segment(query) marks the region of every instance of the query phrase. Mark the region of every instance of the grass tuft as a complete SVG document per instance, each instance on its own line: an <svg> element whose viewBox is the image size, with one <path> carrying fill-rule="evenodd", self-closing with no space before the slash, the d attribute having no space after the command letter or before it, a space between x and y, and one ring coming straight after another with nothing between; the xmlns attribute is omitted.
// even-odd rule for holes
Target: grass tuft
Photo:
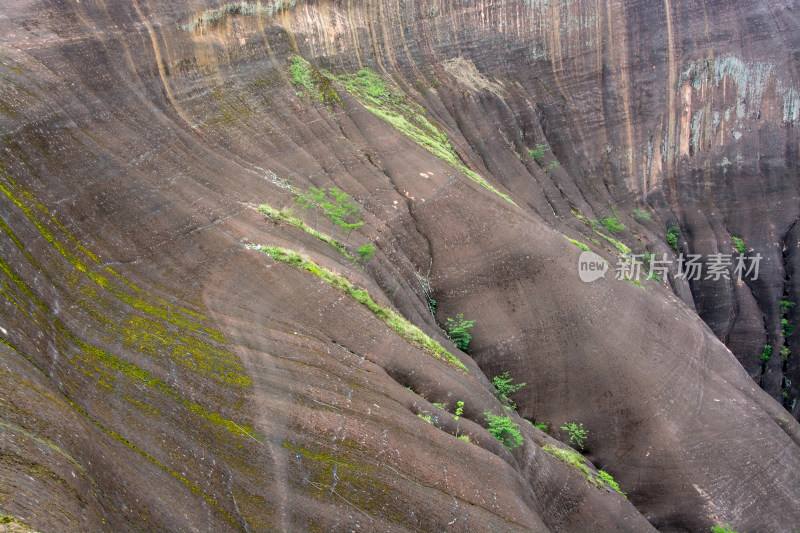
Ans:
<svg viewBox="0 0 800 533"><path fill-rule="evenodd" d="M597 474L593 474L590 469L586 466L586 460L581 454L574 450L570 449L559 448L549 444L542 447L543 450L565 463L577 469L585 475L588 482L602 489L606 487L606 483L614 490L625 496L627 494L620 490L619 486L610 474L601 470Z"/></svg>
<svg viewBox="0 0 800 533"><path fill-rule="evenodd" d="M579 241L569 238L565 236L566 240L567 240L578 247L582 250L588 252L592 250L585 244Z"/></svg>

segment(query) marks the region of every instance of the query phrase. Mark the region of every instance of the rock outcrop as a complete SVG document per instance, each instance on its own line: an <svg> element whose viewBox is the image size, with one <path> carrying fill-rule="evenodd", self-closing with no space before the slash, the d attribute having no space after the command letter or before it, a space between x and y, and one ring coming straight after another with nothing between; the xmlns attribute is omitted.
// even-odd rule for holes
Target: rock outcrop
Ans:
<svg viewBox="0 0 800 533"><path fill-rule="evenodd" d="M0 511L18 527L44 531L345 531L702 531L724 523L739 531L792 531L800 521L799 365L791 350L800 284L793 276L800 260L797 176L800 95L797 2L628 2L308 0L255 2L22 0L0 7ZM761 259L758 277L682 280L677 269L679 253ZM295 204L312 186L351 194L365 223L346 235L322 213ZM663 282L613 279L619 252L665 257ZM585 284L578 276L580 248L592 250L612 266L604 278ZM509 449L488 432L487 413L504 416L519 429L522 445ZM466 353L446 338L447 318L475 320ZM491 379L505 372L528 385L512 395L516 410L495 393ZM581 423L588 431L583 458L568 448L567 422ZM597 470L611 473L626 497Z"/></svg>

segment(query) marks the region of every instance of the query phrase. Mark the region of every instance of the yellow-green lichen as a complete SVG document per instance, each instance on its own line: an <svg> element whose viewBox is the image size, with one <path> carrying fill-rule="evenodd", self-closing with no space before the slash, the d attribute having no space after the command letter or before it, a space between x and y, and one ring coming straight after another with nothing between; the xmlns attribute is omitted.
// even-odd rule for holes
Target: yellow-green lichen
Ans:
<svg viewBox="0 0 800 533"><path fill-rule="evenodd" d="M169 398L178 401L187 409L199 415L209 422L227 429L231 432L258 439L265 438L251 427L245 424L238 424L206 409L198 404L182 397L179 392L148 372L134 365L106 352L100 348L87 344L69 331L57 320L54 320L55 325L58 330L75 345L80 347L82 356L75 353L74 357L78 358L96 372L102 375L102 371L97 364L100 363L122 374L131 380L136 381L158 391ZM115 379L112 375L110 379Z"/></svg>
<svg viewBox="0 0 800 533"><path fill-rule="evenodd" d="M7 184L0 182L0 189L26 216L36 227L42 235L69 264L104 291L144 314L130 315L127 323L116 326L110 321L99 317L105 314L96 310L102 300L97 290L88 291L86 287L80 288L81 292L96 297L95 303L85 299L82 305L92 315L124 339L127 345L134 345L140 336L160 336L161 356L172 355L195 372L213 377L231 385L246 387L250 385L251 381L235 356L214 347L210 342L224 343L225 339L220 332L204 326L202 322L206 318L199 314L170 304L162 299L151 296L137 287L108 267L103 270L104 274L99 273L91 266L99 263L97 257L77 242L49 212L18 187L0 165L0 172L6 180ZM48 310L1 258L0 267L30 301L35 303L44 313ZM12 240L20 251L36 270L44 270L4 221L0 221L0 227ZM66 241L76 244L78 252L74 252L38 219L51 221ZM71 284L78 284L79 277L67 277ZM82 261L77 255L81 252L85 254L89 261Z"/></svg>

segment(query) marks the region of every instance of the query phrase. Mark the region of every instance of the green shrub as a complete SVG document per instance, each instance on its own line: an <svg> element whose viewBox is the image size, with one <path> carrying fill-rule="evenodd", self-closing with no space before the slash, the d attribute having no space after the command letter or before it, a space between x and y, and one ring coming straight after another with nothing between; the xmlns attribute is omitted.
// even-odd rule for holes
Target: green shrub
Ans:
<svg viewBox="0 0 800 533"><path fill-rule="evenodd" d="M642 220L650 220L652 215L648 212L644 210L638 209L634 209L633 212L636 217Z"/></svg>
<svg viewBox="0 0 800 533"><path fill-rule="evenodd" d="M338 227L342 233L346 235L345 246L346 246L352 231L363 225L364 221L355 221L361 217L359 205L351 201L353 197L337 188L328 188L328 194L332 200L324 199L321 205L325 216L331 220L332 224Z"/></svg>
<svg viewBox="0 0 800 533"><path fill-rule="evenodd" d="M591 470L587 467L585 458L575 450L559 448L547 443L542 449L559 460L577 469L584 474L588 482L601 489L605 488L607 483L610 487L624 496L627 495L620 488L618 484L611 475L604 471L600 470L597 474L593 474Z"/></svg>
<svg viewBox="0 0 800 533"><path fill-rule="evenodd" d="M466 350L472 337L467 331L468 329L472 328L474 324L474 320L464 320L462 312L456 315L456 319L448 318L446 319L446 323L448 332L448 336L461 351Z"/></svg>
<svg viewBox="0 0 800 533"><path fill-rule="evenodd" d="M608 217L599 221L610 233L615 234L625 229L625 226L615 217Z"/></svg>
<svg viewBox="0 0 800 533"><path fill-rule="evenodd" d="M795 307L796 303L791 301L785 300L780 300L779 303L780 308L783 313L787 313L791 308Z"/></svg>
<svg viewBox="0 0 800 533"><path fill-rule="evenodd" d="M495 388L495 392L497 396L508 401L512 408L516 409L516 404L511 400L510 395L527 385L526 383L516 384L512 384L513 378L509 376L509 372L507 371L502 374L494 377L493 382Z"/></svg>
<svg viewBox="0 0 800 533"><path fill-rule="evenodd" d="M668 228L666 235L666 240L669 246L673 248L676 251L678 251L678 241L680 234L680 228L676 226L671 226L673 227Z"/></svg>
<svg viewBox="0 0 800 533"><path fill-rule="evenodd" d="M509 416L495 415L489 412L484 412L485 419L489 424L488 431L505 445L506 449L513 450L523 444L523 439L516 423L513 422Z"/></svg>
<svg viewBox="0 0 800 533"><path fill-rule="evenodd" d="M358 250L359 256L362 262L370 259L376 250L372 244L362 245Z"/></svg>
<svg viewBox="0 0 800 533"><path fill-rule="evenodd" d="M470 437L466 435L465 435L458 436L458 440L459 439L466 442L471 443Z"/></svg>
<svg viewBox="0 0 800 533"><path fill-rule="evenodd" d="M431 415L427 414L425 414L419 413L421 414L417 414L418 417L424 420L430 424L434 424L433 423Z"/></svg>
<svg viewBox="0 0 800 533"><path fill-rule="evenodd" d="M766 362L770 360L772 348L771 345L765 345L761 355L760 354L760 359L762 362Z"/></svg>
<svg viewBox="0 0 800 533"><path fill-rule="evenodd" d="M548 434L550 429L549 425L543 422L539 421L534 421L534 426L538 428L540 430Z"/></svg>
<svg viewBox="0 0 800 533"><path fill-rule="evenodd" d="M792 335L793 333L793 325L786 318L782 318L781 322L783 326L782 333L787 337Z"/></svg>
<svg viewBox="0 0 800 533"><path fill-rule="evenodd" d="M583 450L583 441L588 438L588 430L585 430L582 423L578 424L569 421L565 426L561 426L561 429L567 432L569 436L570 443L576 445Z"/></svg>
<svg viewBox="0 0 800 533"><path fill-rule="evenodd" d="M541 144L536 144L534 149L528 149L529 154L534 160L537 164L541 164L543 162L545 145Z"/></svg>
<svg viewBox="0 0 800 533"><path fill-rule="evenodd" d="M742 238L734 236L731 236L734 247L739 253L743 253L746 251L746 247L744 242Z"/></svg>
<svg viewBox="0 0 800 533"><path fill-rule="evenodd" d="M549 168L551 170L558 168L561 165L556 161L551 161Z"/></svg>
<svg viewBox="0 0 800 533"><path fill-rule="evenodd" d="M784 345L781 349L781 355L782 359L786 360L789 356L791 353L791 351L789 347Z"/></svg>

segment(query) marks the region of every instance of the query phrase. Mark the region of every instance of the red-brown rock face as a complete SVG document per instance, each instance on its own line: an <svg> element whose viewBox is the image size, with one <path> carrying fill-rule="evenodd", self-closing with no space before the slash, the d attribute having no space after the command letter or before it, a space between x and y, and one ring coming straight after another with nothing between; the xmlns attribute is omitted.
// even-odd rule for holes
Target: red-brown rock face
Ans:
<svg viewBox="0 0 800 533"><path fill-rule="evenodd" d="M653 531L704 531L723 523L738 531L792 531L800 521L799 367L791 335L800 302L798 200L800 4L793 2L430 1L184 1L22 0L0 5L0 514L19 527L47 531ZM680 280L678 254L761 258L758 278ZM364 225L338 230L332 206L304 210L294 204L313 187L351 194ZM619 253L652 254L670 267L662 282L614 280ZM578 276L579 248L590 249L611 265L604 278L586 284ZM475 320L466 353L447 340L447 318ZM527 385L512 395L517 411L493 391L492 378L505 372ZM508 447L492 435L487 413L507 418L522 444ZM581 455L567 449L571 421L589 430ZM266 216L255 208L264 203L285 213ZM613 474L626 499L597 469Z"/></svg>

